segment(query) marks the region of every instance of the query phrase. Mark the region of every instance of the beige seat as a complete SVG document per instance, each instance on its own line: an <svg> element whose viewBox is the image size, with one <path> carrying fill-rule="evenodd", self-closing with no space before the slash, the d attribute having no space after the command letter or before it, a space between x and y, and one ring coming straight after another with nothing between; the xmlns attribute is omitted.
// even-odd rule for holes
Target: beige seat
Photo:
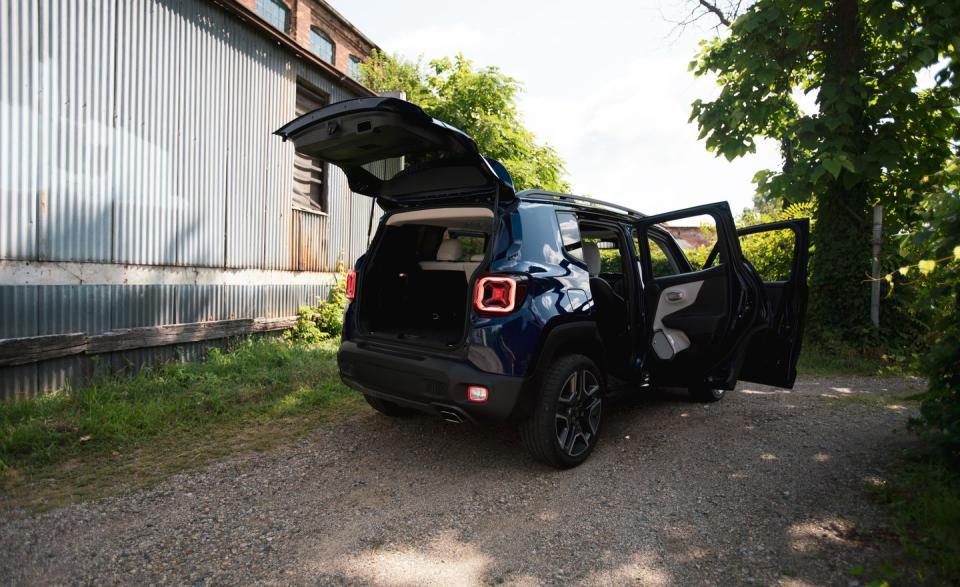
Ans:
<svg viewBox="0 0 960 587"><path fill-rule="evenodd" d="M469 262L463 262L459 260L463 257L462 245L459 240L454 238L443 240L437 252L437 259L434 261L421 261L419 264L421 268L426 271L458 271L463 272L467 281L475 273L484 257L484 254L472 255Z"/></svg>
<svg viewBox="0 0 960 587"><path fill-rule="evenodd" d="M434 271L464 271L463 263L460 260L462 256L462 246L458 239L444 239L438 249L435 261L420 261L420 266L423 270Z"/></svg>

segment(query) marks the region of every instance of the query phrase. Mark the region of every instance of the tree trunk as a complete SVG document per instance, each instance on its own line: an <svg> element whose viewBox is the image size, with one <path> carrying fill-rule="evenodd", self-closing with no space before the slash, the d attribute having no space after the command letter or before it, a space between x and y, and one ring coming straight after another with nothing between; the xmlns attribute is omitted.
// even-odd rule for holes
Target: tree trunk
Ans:
<svg viewBox="0 0 960 587"><path fill-rule="evenodd" d="M870 270L871 229L868 217L869 185L862 180L851 185L843 176L849 172L844 169L824 193L817 194L816 220L812 237L815 252L812 258L809 320L810 332L819 338L839 338L846 341L862 341L870 325L869 287L865 279ZM835 117L847 115L853 123L840 125L829 137L829 143L852 155L862 152L869 138L869 126L863 115L865 108L851 104L851 96L862 101L866 95L862 80L864 52L859 20L858 0L834 0L824 24L825 87L832 86L838 90L819 97L821 113Z"/></svg>

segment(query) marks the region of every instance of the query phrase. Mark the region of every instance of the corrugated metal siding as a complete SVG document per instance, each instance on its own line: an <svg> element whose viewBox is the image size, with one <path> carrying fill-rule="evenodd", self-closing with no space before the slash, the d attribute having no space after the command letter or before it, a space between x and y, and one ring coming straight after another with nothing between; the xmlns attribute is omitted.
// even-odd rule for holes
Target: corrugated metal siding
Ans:
<svg viewBox="0 0 960 587"><path fill-rule="evenodd" d="M157 285L127 286L87 285L52 286L0 286L0 338L8 338L77 332L96 334L115 329L201 321L262 317L278 317L294 315L299 307L327 297L329 285ZM213 343L207 342L200 345L178 345L183 351L162 347L92 356L80 355L45 361L37 364L13 367L0 367L0 399L24 397L70 385L78 385L93 377L145 363L154 363L175 358L195 358Z"/></svg>
<svg viewBox="0 0 960 587"><path fill-rule="evenodd" d="M292 209L293 146L270 133L293 117L298 79L327 95L332 103L353 97L349 91L210 2L202 0L24 0L0 4L0 259L330 271L340 259L350 264L365 250L371 199L351 194L341 171L331 167L328 177L329 216L300 215ZM301 306L327 294L328 285L144 285L0 286L0 338L72 332L97 333L112 329L209 320L292 315ZM201 356L212 343L121 352L96 357L76 356L19 367L0 368L0 398L24 397L120 369L163 360Z"/></svg>
<svg viewBox="0 0 960 587"><path fill-rule="evenodd" d="M34 336L38 335L38 320L39 286L0 286L0 338L8 338ZM4 399L28 397L38 392L37 379L38 364L31 364L20 366L0 368L0 398Z"/></svg>
<svg viewBox="0 0 960 587"><path fill-rule="evenodd" d="M294 148L270 133L294 116L298 78L337 101L351 97L350 92L210 2L162 0L30 0L2 3L0 25L2 52L0 139L0 171L3 190L0 205L0 258L11 259L275 269L294 269L291 195ZM340 205L326 258L356 253L349 222L358 221L354 231L365 230L365 219L349 214L349 192L342 174L332 173L328 194Z"/></svg>
<svg viewBox="0 0 960 587"><path fill-rule="evenodd" d="M39 39L35 33L38 28L38 6L32 3L4 2L0 4L0 259L36 259L36 243L38 195L41 191L40 178L38 171L40 123L40 95Z"/></svg>

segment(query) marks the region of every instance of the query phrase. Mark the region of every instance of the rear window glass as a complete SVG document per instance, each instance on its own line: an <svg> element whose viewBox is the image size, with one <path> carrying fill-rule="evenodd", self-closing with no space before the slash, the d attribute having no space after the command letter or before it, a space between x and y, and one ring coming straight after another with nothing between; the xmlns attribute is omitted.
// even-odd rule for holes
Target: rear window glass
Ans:
<svg viewBox="0 0 960 587"><path fill-rule="evenodd" d="M578 260L583 261L582 245L578 221L576 215L569 213L557 213L557 217L559 225L562 243L567 254Z"/></svg>

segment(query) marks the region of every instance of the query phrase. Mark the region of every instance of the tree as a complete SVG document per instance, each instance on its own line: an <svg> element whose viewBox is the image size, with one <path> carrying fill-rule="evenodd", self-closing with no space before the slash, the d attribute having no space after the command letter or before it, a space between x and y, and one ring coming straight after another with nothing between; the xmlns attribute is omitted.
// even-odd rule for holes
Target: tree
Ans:
<svg viewBox="0 0 960 587"><path fill-rule="evenodd" d="M569 191L569 186L564 179L564 163L550 146L538 143L534 135L522 123L516 102L521 86L516 80L505 75L495 67L474 68L471 61L461 56L432 60L426 65L375 51L362 66L362 83L376 91L405 91L406 99L422 107L427 113L464 131L474 139L484 155L500 161L510 171L517 189L540 188L555 191Z"/></svg>
<svg viewBox="0 0 960 587"><path fill-rule="evenodd" d="M729 35L706 42L691 67L696 75L716 74L721 90L717 99L694 102L691 120L696 119L708 149L731 159L755 150L755 137L773 138L781 143L784 160L782 169L760 171L755 178L761 198L784 203L816 201L811 280L811 323L820 332L851 340L861 339L867 327L869 290L864 279L870 267L870 210L875 203L883 204L892 223L905 226L916 219L918 205L928 193L922 180L943 168L960 136L957 107L960 94L960 12L952 3L935 0L759 0L730 22ZM793 98L796 90L816 94L817 112L804 113ZM917 73L934 70L936 82L930 89L918 89ZM717 6L701 0L700 6Z"/></svg>
<svg viewBox="0 0 960 587"><path fill-rule="evenodd" d="M960 156L948 164L944 170L926 179L931 195L920 205L921 219L905 233L901 245L902 255L914 262L884 276L887 283L915 291L914 310L928 326L923 346L930 350L917 358L917 369L926 376L928 388L921 405L920 417L916 422L946 451L953 466L960 467L960 344Z"/></svg>

